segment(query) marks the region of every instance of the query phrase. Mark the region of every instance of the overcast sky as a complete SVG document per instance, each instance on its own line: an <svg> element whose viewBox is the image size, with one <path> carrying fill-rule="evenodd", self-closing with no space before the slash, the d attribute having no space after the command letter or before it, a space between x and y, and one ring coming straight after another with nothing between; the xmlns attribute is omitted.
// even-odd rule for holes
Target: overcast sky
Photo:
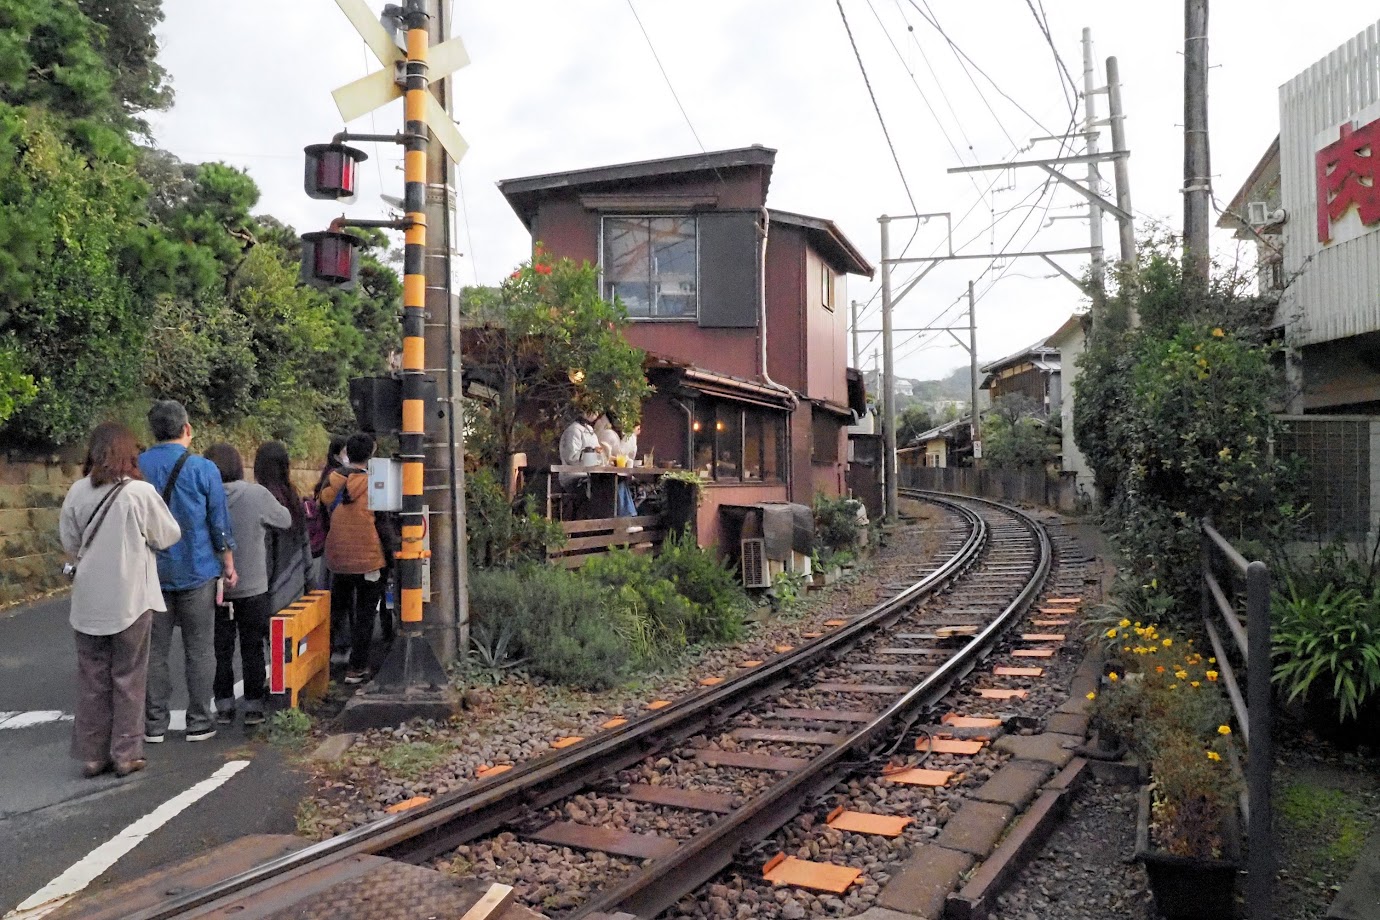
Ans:
<svg viewBox="0 0 1380 920"><path fill-rule="evenodd" d="M459 169L465 207L458 237L460 283L496 283L529 254L530 240L494 184L501 179L759 143L778 150L768 205L832 219L874 262L879 254L878 215L912 213L834 0L631 0L694 129L679 111L627 0L457 0L452 19L474 62L455 76L456 120L472 148ZM947 167L1006 160L1037 135L1062 134L1071 122L1068 90L1027 0L845 0L843 6L919 212L952 212L955 245L975 253L1088 245L1086 219L1046 220L1086 213L1075 193L1062 189L1043 196L1039 171L948 176ZM304 230L323 228L341 207L307 199L301 189L301 147L326 140L342 126L329 92L378 66L332 0L165 0L161 55L176 88L176 107L154 120L158 142L187 161L220 160L248 169L263 191L259 208ZM1375 21L1374 2L1341 0L1325 5L1292 0L1213 0L1211 16L1210 120L1215 194L1225 206L1278 131L1277 87ZM1086 0L1044 0L1051 36L1074 81L1082 88L1081 29L1092 28L1098 87L1105 57L1118 56L1124 89L1133 201L1138 216L1180 226L1182 156L1182 3L1159 0L1136 4ZM941 264L896 308L897 329L967 321L958 305L970 278L977 281L979 358L991 361L1044 338L1080 307L1081 293L1036 258L989 267L986 260ZM968 361L949 338L897 335L898 375L931 379ZM372 148L352 216L380 216L379 192L401 195L400 157L394 147ZM355 131L393 132L402 116L398 103L349 125ZM943 239L934 221L913 242L912 254L929 254ZM948 42L916 9L917 2L972 62L965 70ZM877 284L854 277L849 296L867 303ZM1116 224L1108 219L1104 229L1109 257L1116 257ZM891 224L895 249L912 236L904 222ZM1022 157L1053 156L1059 145L1043 142ZM1078 275L1086 260L1064 256L1061 263ZM879 326L876 298L861 325ZM1234 242L1219 232L1221 252L1233 253Z"/></svg>

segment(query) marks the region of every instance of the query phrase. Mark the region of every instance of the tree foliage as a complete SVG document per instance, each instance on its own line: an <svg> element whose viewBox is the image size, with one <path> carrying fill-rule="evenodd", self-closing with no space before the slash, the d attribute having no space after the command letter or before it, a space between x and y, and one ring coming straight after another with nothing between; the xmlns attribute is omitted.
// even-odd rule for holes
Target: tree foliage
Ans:
<svg viewBox="0 0 1380 920"><path fill-rule="evenodd" d="M1000 469L1039 469L1058 453L1059 431L1047 421L1037 415L1035 402L1022 394L1009 394L995 401L990 412L985 415L982 434L984 459L990 466Z"/></svg>
<svg viewBox="0 0 1380 920"><path fill-rule="evenodd" d="M134 143L147 131L140 115L169 105L172 91L158 59L154 29L162 17L161 0L0 0L0 436L10 443L55 447L81 438L101 414L147 397L177 397L200 422L225 425L249 420L264 435L292 440L306 428L347 423L346 379L382 371L398 339L396 318L400 288L396 275L372 254L386 249L387 236L371 232L360 285L355 291L322 293L297 284L299 245L295 232L271 218L252 214L260 193L248 174L222 163L184 164L167 152Z"/></svg>
<svg viewBox="0 0 1380 920"><path fill-rule="evenodd" d="M1094 324L1075 387L1075 435L1108 506L1116 540L1141 583L1154 585L1177 600L1178 615L1187 617L1197 604L1197 524L1210 516L1218 529L1235 537L1256 537L1288 513L1283 466L1271 456L1269 445L1276 428L1272 405L1281 393L1281 381L1271 359L1276 346L1268 337L1270 306L1247 294L1245 278L1220 270L1206 291L1185 285L1173 240L1158 240L1147 246L1135 281L1126 283ZM1131 305L1138 307L1140 325L1128 322Z"/></svg>
<svg viewBox="0 0 1380 920"><path fill-rule="evenodd" d="M469 416L473 437L471 447L489 466L500 467L514 450L551 449L573 410L608 411L630 427L639 421L642 400L650 391L642 369L643 352L627 343L621 332L628 320L622 305L600 298L595 268L566 259L552 262L538 246L536 258L517 269L499 288L467 288L463 309L476 325L466 340L467 377L481 381L495 392L491 400L475 405Z"/></svg>
<svg viewBox="0 0 1380 920"><path fill-rule="evenodd" d="M921 405L911 405L901 410L897 417L897 444L902 447L909 446L917 436L931 429L935 424L933 416L928 407Z"/></svg>

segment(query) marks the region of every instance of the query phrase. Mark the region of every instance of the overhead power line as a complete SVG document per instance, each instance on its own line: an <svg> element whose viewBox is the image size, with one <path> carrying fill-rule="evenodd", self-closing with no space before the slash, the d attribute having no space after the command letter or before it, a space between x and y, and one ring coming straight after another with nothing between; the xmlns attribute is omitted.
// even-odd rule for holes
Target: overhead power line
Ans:
<svg viewBox="0 0 1380 920"><path fill-rule="evenodd" d="M634 17L650 51L672 96L696 142L703 152L707 151L694 126L674 87L645 27L642 22L631 0L626 0L628 6Z"/></svg>
<svg viewBox="0 0 1380 920"><path fill-rule="evenodd" d="M893 142L875 95L850 25L847 19L841 0L836 0L836 4L868 92L907 197L913 211L919 210L910 188Z"/></svg>
<svg viewBox="0 0 1380 920"><path fill-rule="evenodd" d="M1067 83L1065 94L1069 104L1071 112L1076 112L1078 93L1078 88L1053 40L1048 23L1048 19L1044 12L1042 2L1038 11L1032 0L1026 0L1026 4L1053 55L1056 67L1059 74L1061 88Z"/></svg>

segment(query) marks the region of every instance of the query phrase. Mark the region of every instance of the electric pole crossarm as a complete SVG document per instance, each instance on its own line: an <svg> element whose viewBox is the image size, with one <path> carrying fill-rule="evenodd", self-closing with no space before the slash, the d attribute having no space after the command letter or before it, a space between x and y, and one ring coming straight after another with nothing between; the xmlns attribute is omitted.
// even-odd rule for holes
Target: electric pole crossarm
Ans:
<svg viewBox="0 0 1380 920"><path fill-rule="evenodd" d="M1049 158L967 166L953 167L946 169L949 174L1001 170L1025 167L1075 165L1112 161L1129 155L1128 151L1117 151L1113 150L1094 154L1084 154Z"/></svg>
<svg viewBox="0 0 1380 920"><path fill-rule="evenodd" d="M1065 249L1042 251L960 254L952 254L947 256L913 257L890 259L884 260L889 264L926 263L936 263L949 260L970 259L1002 259L1035 256L1074 255L1087 254L1092 251L1091 247L1075 247Z"/></svg>
<svg viewBox="0 0 1380 920"><path fill-rule="evenodd" d="M1130 220L1131 216L1121 208L1075 181L1065 176L1049 166L1041 165L1040 168L1050 176L1079 194L1102 209L1114 215L1120 220Z"/></svg>
<svg viewBox="0 0 1380 920"><path fill-rule="evenodd" d="M1082 291L1086 295L1091 296L1092 294L1087 285L1052 259L1045 255L1041 255L1042 260Z"/></svg>

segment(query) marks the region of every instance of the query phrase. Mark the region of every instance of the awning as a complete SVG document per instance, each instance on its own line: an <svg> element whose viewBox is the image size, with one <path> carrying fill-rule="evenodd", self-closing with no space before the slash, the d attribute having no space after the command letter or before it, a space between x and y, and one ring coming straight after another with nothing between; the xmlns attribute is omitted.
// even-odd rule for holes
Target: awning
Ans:
<svg viewBox="0 0 1380 920"><path fill-rule="evenodd" d="M758 382L706 370L690 365L680 364L659 356L649 355L644 365L650 378L659 377L660 381L652 379L660 391L669 388L684 391L684 395L706 395L786 411L792 409L794 394L784 388L777 389Z"/></svg>

